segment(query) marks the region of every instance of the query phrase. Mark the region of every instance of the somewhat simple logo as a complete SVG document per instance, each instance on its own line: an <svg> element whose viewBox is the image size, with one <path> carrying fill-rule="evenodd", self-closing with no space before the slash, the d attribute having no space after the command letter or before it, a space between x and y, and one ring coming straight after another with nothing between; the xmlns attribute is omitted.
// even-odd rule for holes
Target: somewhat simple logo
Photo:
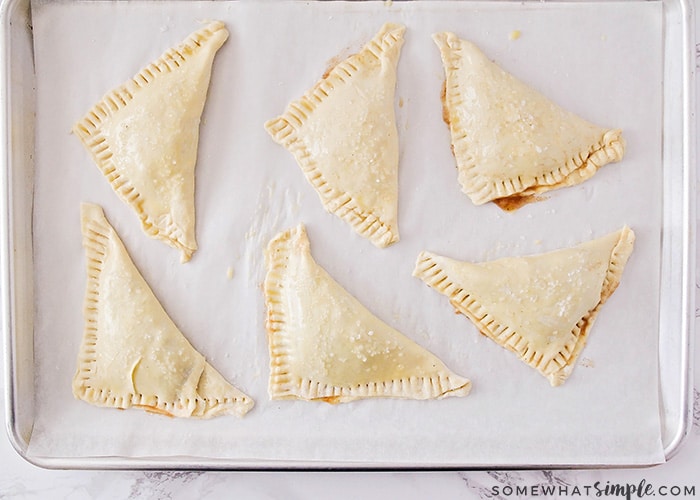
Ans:
<svg viewBox="0 0 700 500"><path fill-rule="evenodd" d="M617 497L629 500L654 496L665 497L695 497L695 486L669 486L663 485L656 488L650 483L643 479L637 483L628 483L596 482L591 485L559 485L547 484L503 486L495 486L491 488L491 494L495 497L526 496L531 497L536 496L560 498L565 497Z"/></svg>

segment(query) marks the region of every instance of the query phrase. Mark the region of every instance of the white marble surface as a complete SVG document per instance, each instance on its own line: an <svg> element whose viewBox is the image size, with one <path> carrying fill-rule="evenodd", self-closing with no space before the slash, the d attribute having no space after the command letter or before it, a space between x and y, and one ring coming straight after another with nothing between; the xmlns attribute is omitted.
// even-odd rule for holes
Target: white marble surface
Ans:
<svg viewBox="0 0 700 500"><path fill-rule="evenodd" d="M669 462L652 468L617 470L410 473L269 473L179 472L65 471L43 470L25 462L12 448L8 440L0 437L0 498L27 499L62 498L74 500L97 498L243 498L247 499L346 498L526 498L505 487L528 487L530 493L546 498L542 486L553 486L565 489L572 498L595 498L594 485L639 485L641 480L653 488L657 497L686 498L700 498L700 343L696 341L693 414L693 426L679 453ZM694 495L684 495L684 487L694 488ZM696 50L700 68L700 43ZM696 314L700 316L700 302Z"/></svg>

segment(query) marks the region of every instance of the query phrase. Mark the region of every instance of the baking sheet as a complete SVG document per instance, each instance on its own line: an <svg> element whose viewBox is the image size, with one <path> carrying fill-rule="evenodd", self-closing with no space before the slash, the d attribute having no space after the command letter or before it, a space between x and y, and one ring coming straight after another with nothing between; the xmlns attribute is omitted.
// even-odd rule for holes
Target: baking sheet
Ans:
<svg viewBox="0 0 700 500"><path fill-rule="evenodd" d="M412 2L408 3L162 2L65 2L37 5L33 13L37 90L35 203L34 207L36 415L29 456L95 457L114 456L217 458L231 463L261 460L460 465L545 464L645 464L663 461L659 420L657 366L661 220L662 12L659 2L533 3ZM381 318L439 356L453 370L473 380L471 396L430 402L375 400L338 405L268 400L263 298L260 289L264 274L262 249L272 235L299 222L306 222L316 260ZM623 162L604 167L589 183L550 194L547 200L506 215L493 205L474 207L459 190L446 126L442 123L439 93L444 73L430 34L447 29L480 45L491 58L550 97L593 122L623 128L629 146ZM94 408L72 398L70 386L83 327L81 315L85 275L78 214L80 200L100 203L153 291L188 338L226 378L255 398L257 406L244 418L227 417L203 422ZM143 235L131 210L120 203L69 128L99 97L192 32L206 19L223 19L232 35L217 56L201 130L196 192L199 249L189 264L181 265L176 251ZM358 50L387 20L408 26L398 71L397 116L401 145L400 188L400 243L382 251L377 249L324 210L288 152L273 143L261 126L312 85L333 60ZM447 301L410 275L418 251L426 249L468 261L545 251L604 235L626 223L637 232L637 245L618 290L602 309L576 370L565 385L556 389L506 351L479 335L466 318L454 315Z"/></svg>

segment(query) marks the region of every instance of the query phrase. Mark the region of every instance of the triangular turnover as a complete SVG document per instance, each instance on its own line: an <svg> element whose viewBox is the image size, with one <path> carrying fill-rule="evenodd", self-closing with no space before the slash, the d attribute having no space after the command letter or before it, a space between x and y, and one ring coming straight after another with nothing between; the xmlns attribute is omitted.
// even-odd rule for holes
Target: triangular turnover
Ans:
<svg viewBox="0 0 700 500"><path fill-rule="evenodd" d="M146 233L181 251L182 262L188 261L197 247L195 235L195 167L198 149L200 120L207 96L213 61L216 53L229 36L223 22L215 21L193 33L179 45L170 49L128 81L109 92L73 127L73 131L90 153L94 161L119 197L135 210Z"/></svg>
<svg viewBox="0 0 700 500"><path fill-rule="evenodd" d="M267 274L264 284L271 369L269 391L273 399L319 400L335 403L373 397L428 399L467 395L471 387L470 381L450 371L438 358L373 315L354 297L337 283L312 257L304 226L299 226L275 236L266 249Z"/></svg>
<svg viewBox="0 0 700 500"><path fill-rule="evenodd" d="M531 256L506 258L480 263L458 261L428 252L422 252L417 259L414 275L439 292L447 296L457 312L466 315L484 335L517 354L520 359L537 370L548 379L553 386L562 384L572 371L600 308L617 288L627 261L632 252L635 237L633 231L626 226L619 231L574 247Z"/></svg>
<svg viewBox="0 0 700 500"><path fill-rule="evenodd" d="M524 204L537 199L537 194L562 187L576 185L592 177L600 167L623 158L625 146L621 130L599 127L562 108L494 63L473 43L460 39L452 33L444 32L433 36L441 54L446 76L443 92L443 116L450 130L453 151L458 169L458 179L462 189L477 206L494 200L504 210L513 210Z"/></svg>
<svg viewBox="0 0 700 500"><path fill-rule="evenodd" d="M395 122L394 101L396 81L396 69L405 30L403 26L387 23L360 51L337 64L301 98L290 103L282 115L265 123L265 127L273 139L292 153L307 179L317 192L325 209L349 223L355 231L381 248L398 241L398 136Z"/></svg>
<svg viewBox="0 0 700 500"><path fill-rule="evenodd" d="M85 329L78 357L78 365L72 386L75 397L97 406L120 408L139 407L151 412L180 417L210 417L229 414L242 416L253 407L253 400L225 380L186 339L165 311L133 263L124 246L98 205L81 204L81 217L83 242L87 255L87 286L84 309Z"/></svg>

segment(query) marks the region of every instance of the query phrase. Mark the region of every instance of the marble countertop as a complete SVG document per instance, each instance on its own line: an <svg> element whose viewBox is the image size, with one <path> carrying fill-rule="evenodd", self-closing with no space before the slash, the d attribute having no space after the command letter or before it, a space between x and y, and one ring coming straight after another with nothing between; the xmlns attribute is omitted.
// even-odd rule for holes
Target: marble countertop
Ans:
<svg viewBox="0 0 700 500"><path fill-rule="evenodd" d="M648 496L683 498L700 498L700 342L696 342L694 357L695 370L692 427L679 453L667 463L655 467L638 469L561 471L526 471L411 473L264 473L176 471L68 471L40 469L26 462L14 451L6 438L0 438L0 498L25 499L63 498L71 500L101 498L235 498L256 499L283 498L373 498L528 498L534 496L549 498L595 498L599 489L616 487L627 488L635 499ZM696 50L700 69L700 43ZM4 400L0 402L4 416ZM554 488L554 496L546 494ZM700 317L700 299L697 310ZM700 25L700 20L696 19L696 27Z"/></svg>

